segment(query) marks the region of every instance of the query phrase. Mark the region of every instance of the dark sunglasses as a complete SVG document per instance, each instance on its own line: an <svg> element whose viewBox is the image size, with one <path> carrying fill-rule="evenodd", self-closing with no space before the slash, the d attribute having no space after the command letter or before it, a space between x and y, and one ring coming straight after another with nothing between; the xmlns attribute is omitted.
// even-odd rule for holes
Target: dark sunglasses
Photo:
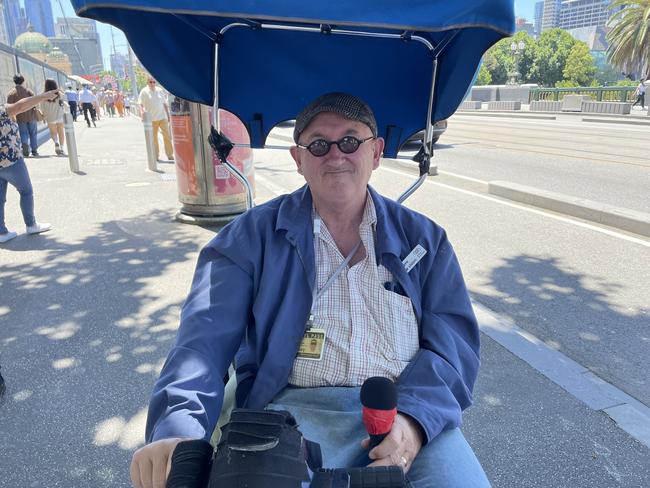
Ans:
<svg viewBox="0 0 650 488"><path fill-rule="evenodd" d="M362 140L352 136L346 136L337 141L329 141L322 139L318 139L312 142L308 145L297 144L298 147L306 148L311 154L317 157L321 157L327 154L330 150L331 146L335 144L342 153L349 154L356 152L361 144L376 137L372 136Z"/></svg>

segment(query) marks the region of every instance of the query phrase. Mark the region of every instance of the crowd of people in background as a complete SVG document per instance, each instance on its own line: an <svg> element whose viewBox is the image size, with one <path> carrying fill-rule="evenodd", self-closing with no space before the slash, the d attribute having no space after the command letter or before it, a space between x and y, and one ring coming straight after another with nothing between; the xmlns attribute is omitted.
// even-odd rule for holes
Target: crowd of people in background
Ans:
<svg viewBox="0 0 650 488"><path fill-rule="evenodd" d="M88 85L84 85L80 88L73 89L72 85L68 85L65 94L73 120L76 121L80 113L84 113L84 119L89 127L91 126L96 127L95 120L100 120L102 116L111 117L123 117L130 114L131 101L128 96L122 90L109 87L97 87Z"/></svg>
<svg viewBox="0 0 650 488"><path fill-rule="evenodd" d="M45 122L55 146L54 152L58 156L65 156L65 135L64 114L69 112L74 122L85 121L88 127L97 128L97 122L103 118L121 118L131 115L142 118L146 112L151 115L154 134L154 142L157 159L159 154L158 137L159 133L163 136L164 149L168 160L173 160L173 149L169 125L170 115L166 92L159 87L154 79L149 77L146 85L139 93L137 100L132 100L126 93L112 85L100 86L85 83L81 85L74 82L67 83L65 87L59 87L57 82L51 78L46 80L41 93L52 91L58 94L51 99L45 100L28 110L16 115L16 120L20 135L22 157L40 157L38 150L38 122ZM7 104L13 104L24 98L36 96L34 91L27 86L34 86L19 73L14 78L15 87L7 94ZM132 105L140 108L132 113Z"/></svg>

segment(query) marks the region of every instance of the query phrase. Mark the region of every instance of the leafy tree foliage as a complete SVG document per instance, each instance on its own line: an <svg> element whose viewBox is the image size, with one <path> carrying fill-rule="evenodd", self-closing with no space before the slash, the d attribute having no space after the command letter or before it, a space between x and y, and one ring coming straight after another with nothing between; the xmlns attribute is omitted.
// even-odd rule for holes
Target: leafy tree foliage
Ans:
<svg viewBox="0 0 650 488"><path fill-rule="evenodd" d="M650 0L614 0L608 8L613 12L607 24L611 29L607 36L609 46L607 54L609 62L615 66L627 72L638 71L642 77L650 77Z"/></svg>
<svg viewBox="0 0 650 488"><path fill-rule="evenodd" d="M519 54L518 61L519 81L526 84L530 79L530 72L535 56L537 41L524 31L520 31L511 37L503 39L496 43L486 54L483 59L484 65L489 72L491 76L493 84L505 84L508 80L510 72L514 71L516 59L511 47L513 41L517 44L522 40L525 45L524 50Z"/></svg>
<svg viewBox="0 0 650 488"><path fill-rule="evenodd" d="M134 68L136 79L137 89L138 93L142 88L146 86L148 77L148 73L142 68L138 64ZM131 80L128 76L127 79L123 83L123 90L131 94Z"/></svg>
<svg viewBox="0 0 650 488"><path fill-rule="evenodd" d="M586 44L573 38L569 33L561 29L550 29L542 33L537 41L523 31L518 32L512 37L503 39L494 45L483 57L483 65L490 75L492 84L506 84L509 78L509 73L515 70L515 63L518 62L519 79L520 83L534 83L544 86L551 87L555 86L562 87L587 86L596 84L595 75L599 71L599 75L611 83L616 81L618 75L610 70L606 73L601 70L597 70L595 61ZM525 43L525 47L517 59L511 48L511 44L516 42L517 46L521 40Z"/></svg>
<svg viewBox="0 0 650 488"><path fill-rule="evenodd" d="M594 60L586 43L578 41L573 46L567 58L563 71L564 80L572 82L576 84L575 86L587 86L592 82L596 69L594 65Z"/></svg>
<svg viewBox="0 0 650 488"><path fill-rule="evenodd" d="M544 86L553 86L564 78L563 73L567 59L576 41L572 36L562 29L556 28L542 32L537 42L537 50L531 73L531 78L536 82Z"/></svg>
<svg viewBox="0 0 650 488"><path fill-rule="evenodd" d="M482 64L480 68L475 85L490 85L492 82L492 77L490 73L490 72L485 65L486 64Z"/></svg>

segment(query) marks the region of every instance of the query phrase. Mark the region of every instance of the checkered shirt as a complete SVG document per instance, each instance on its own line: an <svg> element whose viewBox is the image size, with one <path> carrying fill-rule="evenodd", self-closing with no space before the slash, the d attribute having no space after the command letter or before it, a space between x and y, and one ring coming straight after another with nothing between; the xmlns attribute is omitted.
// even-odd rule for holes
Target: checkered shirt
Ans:
<svg viewBox="0 0 650 488"><path fill-rule="evenodd" d="M315 317L315 328L324 329L326 334L323 356L320 361L296 358L289 379L291 385L303 387L334 386L359 386L370 376L383 376L395 380L419 349L418 325L410 299L384 288L384 283L392 281L392 274L381 265L376 265L374 237L377 218L372 198L368 195L360 229L360 234L366 253L365 258L351 267L345 267L329 288L317 301L312 311ZM321 222L320 233L315 235L314 242L317 277L317 288L319 292L328 279L345 259L325 225ZM311 213L318 218L314 208Z"/></svg>

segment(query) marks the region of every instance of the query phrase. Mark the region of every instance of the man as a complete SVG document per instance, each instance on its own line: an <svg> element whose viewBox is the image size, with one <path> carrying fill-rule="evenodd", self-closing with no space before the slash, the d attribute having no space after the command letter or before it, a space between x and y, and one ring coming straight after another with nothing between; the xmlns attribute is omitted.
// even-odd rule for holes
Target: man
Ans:
<svg viewBox="0 0 650 488"><path fill-rule="evenodd" d="M36 107L17 115L17 119L22 145L23 156L28 157L30 153L30 146L32 156L38 156L37 125L37 116ZM7 97L7 103L13 104L24 98L35 96L33 92L23 86L25 79L21 74L16 74L13 78L16 87L10 91Z"/></svg>
<svg viewBox="0 0 650 488"><path fill-rule="evenodd" d="M96 127L96 116L95 105L97 102L97 98L90 89L88 85L84 85L79 97L81 104L85 120L89 128L91 125L91 120L94 127ZM90 112L90 118L88 117Z"/></svg>
<svg viewBox="0 0 650 488"><path fill-rule="evenodd" d="M297 117L291 154L308 185L292 193L255 207L227 226L201 251L191 290L183 308L177 339L158 380L150 404L146 433L149 444L135 452L130 472L135 487L163 486L173 448L184 438L210 439L223 399L223 375L236 354L237 381L237 407L287 409L294 415L305 437L320 443L326 467L397 465L403 467L413 488L490 486L481 467L459 430L462 410L471 404L471 393L478 369L479 332L458 263L443 230L429 219L377 194L368 184L372 171L378 167L384 145L370 107L356 97L340 93L325 94L307 106ZM390 434L368 454L365 431L360 419L359 386L370 376L385 376L397 381L398 413ZM324 346L314 354L303 355L315 333L324 335Z"/></svg>
<svg viewBox="0 0 650 488"><path fill-rule="evenodd" d="M66 88L65 95L69 106L70 112L73 118L73 120L75 123L77 119L78 101L78 95L77 91L73 90L72 85L67 83Z"/></svg>
<svg viewBox="0 0 650 488"><path fill-rule="evenodd" d="M163 139L165 151L168 160L172 161L174 158L169 126L168 122L170 118L169 110L167 100L164 92L157 84L155 78L149 77L147 82L147 86L142 89L139 95L140 113L142 119L145 112L151 115L153 130L153 137L156 160L159 160L159 150L158 131L161 131Z"/></svg>
<svg viewBox="0 0 650 488"><path fill-rule="evenodd" d="M638 85L635 91L635 95L638 97L632 105L633 108L638 102L641 106L641 109L644 110L645 108L645 95L646 89L645 84L643 79L641 80L640 80Z"/></svg>

